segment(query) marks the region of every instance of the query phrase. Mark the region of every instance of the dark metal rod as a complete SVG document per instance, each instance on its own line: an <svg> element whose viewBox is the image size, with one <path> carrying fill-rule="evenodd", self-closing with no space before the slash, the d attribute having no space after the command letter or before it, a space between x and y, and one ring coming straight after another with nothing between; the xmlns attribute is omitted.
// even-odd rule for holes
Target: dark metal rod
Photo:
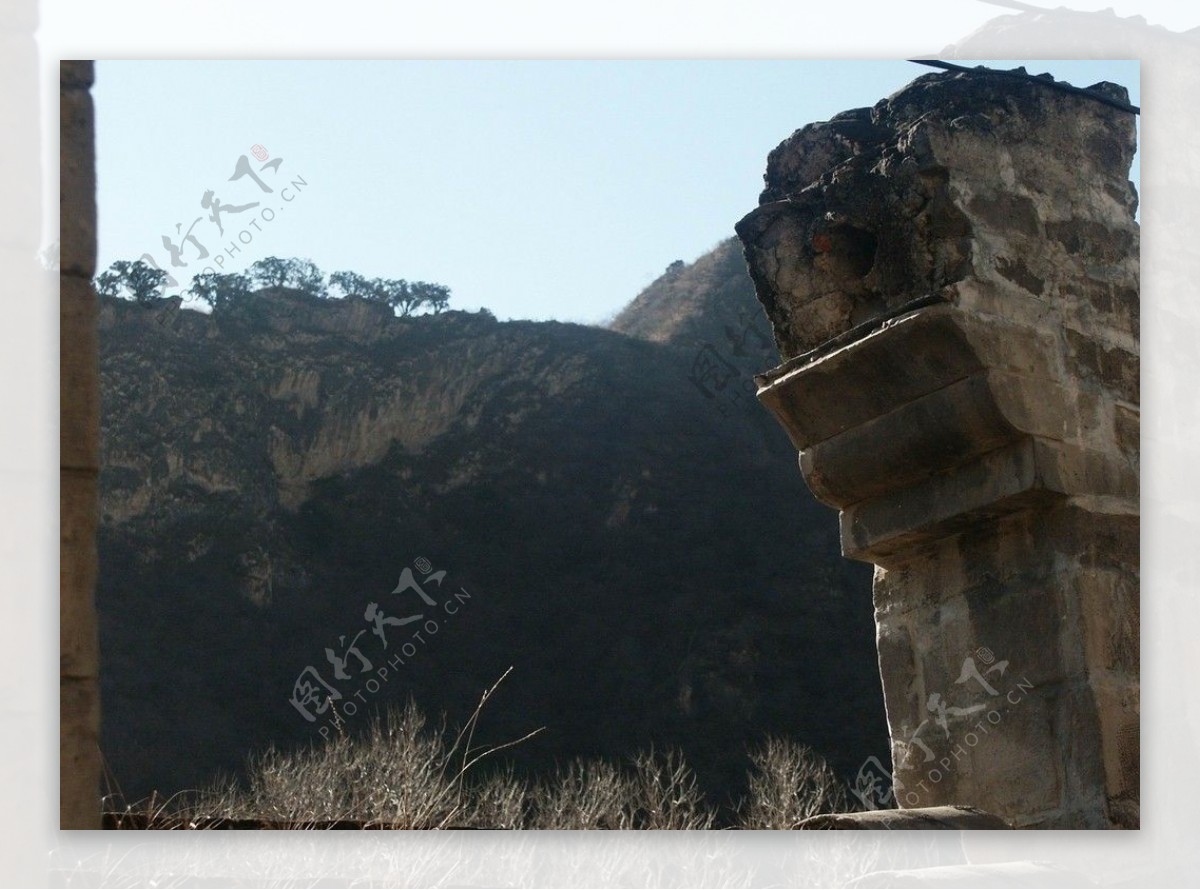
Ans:
<svg viewBox="0 0 1200 890"><path fill-rule="evenodd" d="M937 60L909 59L913 63L946 70L967 73L987 73L1025 80L1061 91L1081 96L1128 113L1140 114L1140 108L1067 83L1043 78L1026 73L993 69L984 66L970 67Z"/></svg>

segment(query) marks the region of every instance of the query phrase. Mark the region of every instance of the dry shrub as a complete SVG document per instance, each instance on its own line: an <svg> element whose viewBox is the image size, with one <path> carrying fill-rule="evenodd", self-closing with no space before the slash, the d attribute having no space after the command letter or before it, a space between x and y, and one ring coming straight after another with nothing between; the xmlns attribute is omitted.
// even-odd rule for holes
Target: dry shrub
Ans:
<svg viewBox="0 0 1200 890"><path fill-rule="evenodd" d="M576 761L558 774L553 781L539 785L533 795L533 816L529 827L544 829L608 829L612 830L649 829L697 830L711 828L716 816L707 805L691 770L677 751L658 758L652 751L635 758L631 770L622 770L604 761Z"/></svg>
<svg viewBox="0 0 1200 890"><path fill-rule="evenodd" d="M460 827L492 828L701 830L711 828L717 819L680 752L641 754L624 768L599 760L576 760L551 779L530 787L514 775L511 767L487 776L474 768L486 757L535 735L490 748L474 747L473 739L480 712L499 683L486 692L468 723L451 739L443 725L431 728L414 703L371 720L364 734L354 738L341 731L334 737L291 753L271 748L251 760L247 783L223 780L204 791L163 801L154 796L136 812L143 813L150 827L197 827L221 818L290 823L297 827L341 820L366 821L413 829ZM821 757L801 744L770 737L750 757L753 767L747 797L738 808L737 829L790 829L809 816L847 809L847 789Z"/></svg>
<svg viewBox="0 0 1200 890"><path fill-rule="evenodd" d="M771 737L750 754L753 770L750 777L748 795L740 809L739 827L743 829L793 829L801 821L817 814L845 811L848 803L845 786L821 756L805 746L785 739Z"/></svg>
<svg viewBox="0 0 1200 890"><path fill-rule="evenodd" d="M279 821L313 821L347 819L382 821L413 828L439 828L451 823L461 810L460 786L454 779L450 751L441 732L428 730L422 713L411 703L402 710L373 719L362 739L339 734L326 742L286 754L273 748L250 762L249 786L243 794L226 794L226 812L213 812L209 806L211 815Z"/></svg>
<svg viewBox="0 0 1200 890"><path fill-rule="evenodd" d="M362 737L347 736L338 725L338 735L291 753L272 748L250 760L248 786L243 789L232 781L223 782L185 802L175 815L190 818L214 817L300 823L345 820L380 822L407 829L435 829L456 826L519 827L523 819L526 790L509 772L471 785L472 769L485 757L535 736L540 729L514 741L487 748L473 746L474 735L483 708L507 674L484 693L471 718L450 742L444 724L434 729L411 700L404 708L372 719Z"/></svg>
<svg viewBox="0 0 1200 890"><path fill-rule="evenodd" d="M529 791L525 783L514 776L511 767L503 772L472 784L467 791L463 826L487 829L525 829L529 804Z"/></svg>
<svg viewBox="0 0 1200 890"><path fill-rule="evenodd" d="M559 772L552 782L539 784L534 792L533 815L530 827L538 829L602 829L621 830L634 828L628 805L631 793L628 777L612 764L597 760L587 761L577 760Z"/></svg>
<svg viewBox="0 0 1200 890"><path fill-rule="evenodd" d="M660 759L652 751L635 759L634 797L638 811L636 828L653 830L699 830L711 828L715 820L715 814L708 806L692 772L680 752L670 751Z"/></svg>

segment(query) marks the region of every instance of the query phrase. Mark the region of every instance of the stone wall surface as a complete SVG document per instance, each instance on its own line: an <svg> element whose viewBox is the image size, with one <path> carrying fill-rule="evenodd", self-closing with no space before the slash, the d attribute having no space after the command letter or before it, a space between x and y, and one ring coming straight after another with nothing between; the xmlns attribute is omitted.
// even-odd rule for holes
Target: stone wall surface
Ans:
<svg viewBox="0 0 1200 890"><path fill-rule="evenodd" d="M100 799L98 637L93 596L97 574L96 530L98 517L99 401L97 326L97 299L91 283L96 264L96 222L93 106L90 91L94 71L92 61L62 61L60 73L60 564L60 828L100 828Z"/></svg>
<svg viewBox="0 0 1200 890"><path fill-rule="evenodd" d="M873 563L878 650L892 741L896 801L904 807L970 804L1020 827L1137 827L1139 820L1139 307L1137 197L1127 177L1136 147L1133 114L1038 80L981 71L927 75L877 105L802 128L770 154L760 206L737 224L748 265L785 362L759 377L759 399L774 412L800 452L800 469L816 497L839 510L844 555ZM1098 96L1127 101L1123 87L1101 83L1089 89Z"/></svg>

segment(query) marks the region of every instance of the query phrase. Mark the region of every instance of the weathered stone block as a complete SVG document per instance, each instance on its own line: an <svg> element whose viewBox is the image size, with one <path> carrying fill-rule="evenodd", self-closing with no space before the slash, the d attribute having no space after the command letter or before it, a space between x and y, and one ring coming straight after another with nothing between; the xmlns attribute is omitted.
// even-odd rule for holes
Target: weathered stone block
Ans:
<svg viewBox="0 0 1200 890"><path fill-rule="evenodd" d="M60 474L60 674L65 677L95 677L98 672L98 646L93 595L97 572L97 554L95 538L99 505L96 471L63 469Z"/></svg>
<svg viewBox="0 0 1200 890"><path fill-rule="evenodd" d="M1139 478L1121 457L1110 450L1105 452L1062 443L1047 443L1037 438L1034 442L1038 459L1039 485L1050 490L1072 495L1123 500L1128 502L1122 506L1135 511L1139 490Z"/></svg>
<svg viewBox="0 0 1200 890"><path fill-rule="evenodd" d="M1041 509L1072 495L1088 495L1118 499L1127 507L1136 502L1138 482L1136 475L1122 462L1107 455L1059 443L1047 443L1041 439L1024 438L986 453L976 461L940 471L914 484L843 509L840 515L843 555L888 567L904 560L906 553L962 532L982 522L994 521L1024 510Z"/></svg>
<svg viewBox="0 0 1200 890"><path fill-rule="evenodd" d="M97 330L97 299L89 282L73 276L61 275L60 280L60 462L63 467L93 469L99 466L99 368Z"/></svg>
<svg viewBox="0 0 1200 890"><path fill-rule="evenodd" d="M884 688L885 711L889 715L896 715L896 726L903 719L903 715L920 713L924 706L924 687L917 658L914 637L909 627L907 616L893 615L885 619L881 616L877 618L877 648L881 674L888 677L889 681Z"/></svg>
<svg viewBox="0 0 1200 890"><path fill-rule="evenodd" d="M1140 691L1137 682L1107 677L1097 677L1092 683L1099 720L1099 736L1104 739L1103 760L1106 797L1110 819L1116 827L1130 829L1139 828L1140 780Z"/></svg>
<svg viewBox="0 0 1200 890"><path fill-rule="evenodd" d="M1047 398L1056 397L1053 389L1063 377L1053 351L1058 338L1046 333L1026 336L1024 329L997 322L983 324L951 305L935 305L898 316L840 348L812 357L802 355L773 371L758 375L759 399L779 417L799 450L858 426L989 367L998 382L1002 371L1026 380L1024 385L1034 387ZM1015 412L1048 414L1051 409L1032 406L1019 397L1006 400ZM1056 416L1052 422L1044 420L1032 430L1055 439L1064 433L1052 431L1066 421ZM1001 394L1019 384L1006 382L996 388Z"/></svg>
<svg viewBox="0 0 1200 890"><path fill-rule="evenodd" d="M101 807L99 731L100 720L98 681L95 677L83 678L63 678L60 684L60 814L59 827L63 829L97 829L101 827Z"/></svg>
<svg viewBox="0 0 1200 890"><path fill-rule="evenodd" d="M1140 470L1140 409L1130 406L1117 404L1113 406L1114 433L1117 447L1135 473Z"/></svg>
<svg viewBox="0 0 1200 890"><path fill-rule="evenodd" d="M1068 359L1072 364L1073 370L1083 379L1110 391L1117 397L1133 405L1140 404L1139 371L1139 357L1125 350L1099 343L1083 333L1068 329L1065 331L1068 347Z"/></svg>
<svg viewBox="0 0 1200 890"><path fill-rule="evenodd" d="M1083 655L1089 669L1098 672L1113 672L1131 677L1138 676L1140 660L1140 612L1139 577L1135 572L1110 568L1080 568L1072 577L1071 599L1078 604L1083 624Z"/></svg>
<svg viewBox="0 0 1200 890"><path fill-rule="evenodd" d="M797 367L786 364L777 372L759 376L759 399L780 417L797 448L805 448L886 413L894 407L934 391L974 373L982 367L964 332L946 312L940 309L929 309L900 318L855 343L855 355L841 349ZM937 349L920 350L921 343L937 344Z"/></svg>
<svg viewBox="0 0 1200 890"><path fill-rule="evenodd" d="M992 397L986 373L964 379L905 404L891 412L801 451L801 469L814 495L831 506L848 506L912 483L941 470L949 469L1016 439L1021 433L1008 422Z"/></svg>
<svg viewBox="0 0 1200 890"><path fill-rule="evenodd" d="M94 82L94 60L60 60L60 86L64 88L90 88Z"/></svg>
<svg viewBox="0 0 1200 890"><path fill-rule="evenodd" d="M1078 544L1076 552L1080 554L1078 564L1080 569L1106 568L1138 574L1140 564L1140 523L1138 514L1127 512L1106 512L1083 505L1079 505L1062 519L1063 531L1058 533L1072 535Z"/></svg>
<svg viewBox="0 0 1200 890"><path fill-rule="evenodd" d="M92 99L87 89L63 89L60 94L60 150L59 171L60 193L60 272L91 280L96 271L96 221L94 143L94 111Z"/></svg>
<svg viewBox="0 0 1200 890"><path fill-rule="evenodd" d="M1030 815L1061 811L1065 805L1066 765L1058 754L1061 740L1055 736L1050 715L1055 705L1054 696L1041 693L1044 688L1028 689L1019 681L1003 692L1001 705L968 727L965 723L952 724L954 733L968 753L973 769L965 772L954 793L966 799L985 797L993 800L998 814L1017 827L1028 827Z"/></svg>
<svg viewBox="0 0 1200 890"><path fill-rule="evenodd" d="M898 498L894 493L856 504L843 510L839 516L843 555L887 567L902 560L913 550L959 533L973 524L1049 503L1060 498L1061 494L1036 484L1038 479L1037 452L1033 440L1023 439L1013 444L986 454L979 460L949 472L943 471L904 489Z"/></svg>
<svg viewBox="0 0 1200 890"><path fill-rule="evenodd" d="M956 799L990 798L996 814L1019 827L1028 814L1053 812L1063 807L1065 779L1053 728L1053 701L1018 680L999 689L1000 695L988 702L987 710L962 717L948 716L945 729L932 722L919 734L928 750L915 742L897 739L895 777L900 789L897 798L903 807L947 805Z"/></svg>
<svg viewBox="0 0 1200 890"><path fill-rule="evenodd" d="M909 485L940 471L952 469L1027 435L1074 444L1095 437L1094 432L1102 423L1094 397L1065 389L1049 381L993 371L977 374L905 403L899 408L801 451L801 468L812 492L826 504L840 508ZM1098 463L1076 447L1067 447L1054 461L1055 472L1111 472L1103 460ZM1132 478L1113 481L1107 488L1129 488ZM1055 490L1073 490L1064 483Z"/></svg>

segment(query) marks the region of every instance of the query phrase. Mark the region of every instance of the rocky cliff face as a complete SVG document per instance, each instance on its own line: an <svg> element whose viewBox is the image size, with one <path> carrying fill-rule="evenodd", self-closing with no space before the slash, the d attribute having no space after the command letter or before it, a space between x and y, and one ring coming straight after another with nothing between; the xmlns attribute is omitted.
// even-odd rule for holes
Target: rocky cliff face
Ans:
<svg viewBox="0 0 1200 890"><path fill-rule="evenodd" d="M747 745L772 732L808 741L847 773L887 747L864 568L839 560L834 525L792 469L787 440L758 406L727 398L743 372L732 340L708 346L728 367L714 377L695 348L568 324L497 321L465 312L404 319L360 301L320 301L283 290L257 293L238 311L209 317L166 302L151 307L105 301L100 318L103 444L100 611L105 711L103 746L109 768L127 796L194 787L219 769L237 770L251 749L318 740L335 712L353 732L371 710L412 696L426 710L465 719L483 690L511 665L516 669L484 719L484 732L497 741L545 725L545 734L511 752L518 768L536 773L574 756L622 757L653 745L682 747L717 801L738 793ZM432 601L441 625L418 644L399 621L420 604L414 593L393 592L406 570ZM342 698L310 699L307 720L297 682L310 667ZM747 278L739 299L754 301Z"/></svg>

